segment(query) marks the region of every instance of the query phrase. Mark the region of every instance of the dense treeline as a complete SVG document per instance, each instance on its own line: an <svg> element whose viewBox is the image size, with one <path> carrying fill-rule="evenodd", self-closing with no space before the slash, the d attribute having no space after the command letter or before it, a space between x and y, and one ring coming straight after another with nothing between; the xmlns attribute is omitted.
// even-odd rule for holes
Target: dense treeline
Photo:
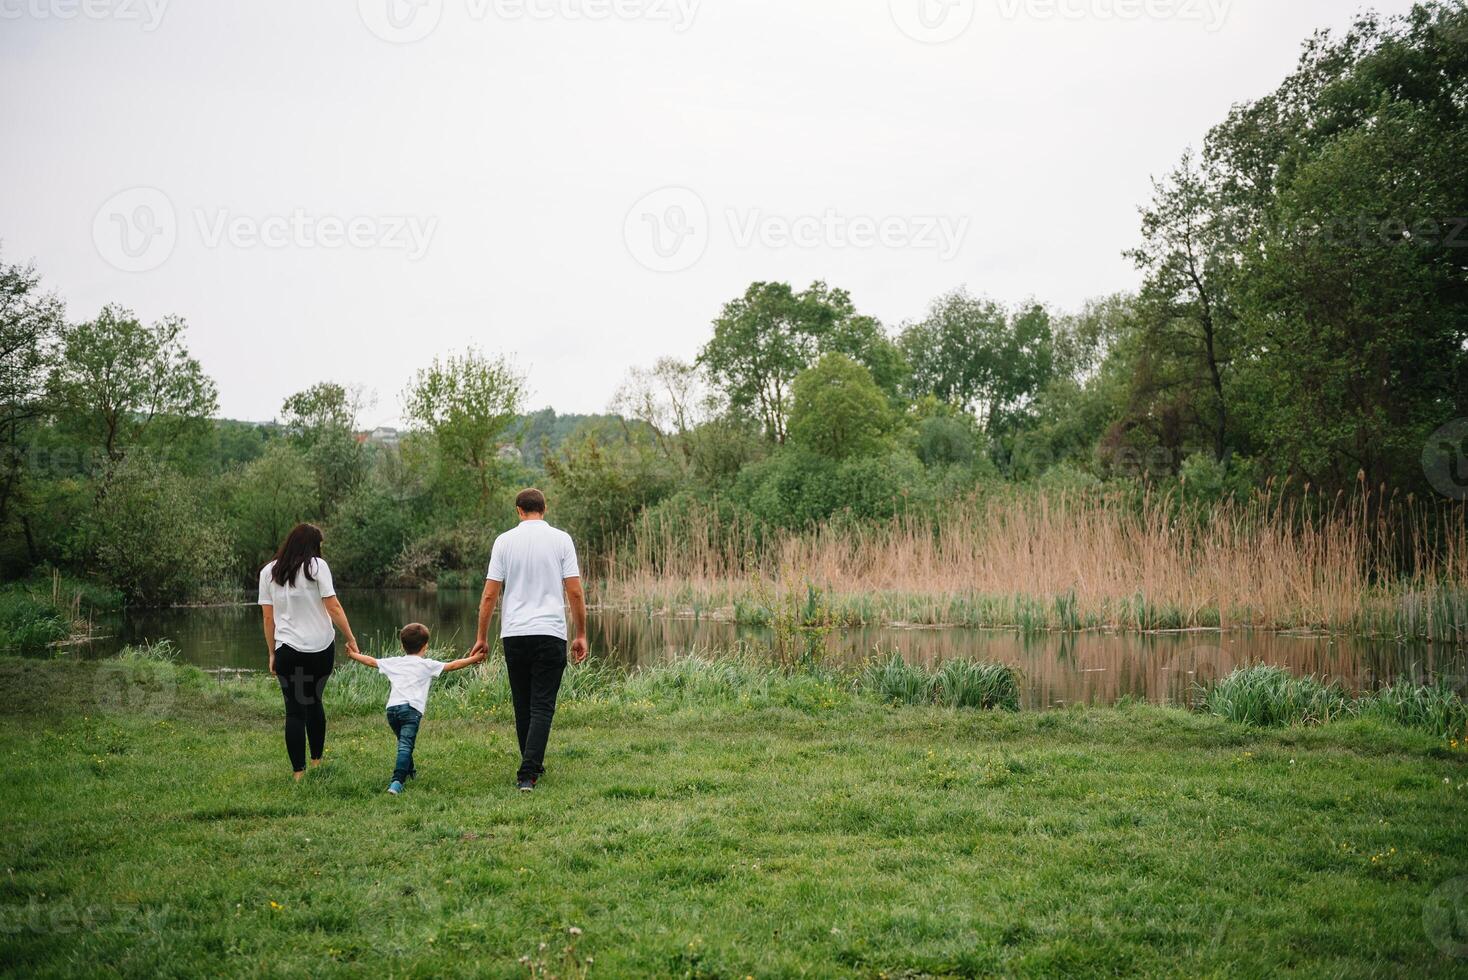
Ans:
<svg viewBox="0 0 1468 980"><path fill-rule="evenodd" d="M724 305L694 362L663 359L629 374L605 417L526 414L525 380L505 358L470 350L437 360L409 380L401 396L402 440L363 439L359 392L328 382L291 396L271 425L216 421L217 389L188 353L180 320L146 324L119 307L77 324L29 266L0 265L0 565L9 579L51 567L111 582L136 601L173 601L241 587L296 519L322 522L340 579L358 584L466 581L476 577L494 534L509 522L506 488L544 480L554 494L557 518L599 557L642 516L713 510L773 528L798 528L839 515L876 520L1003 483L1079 489L1137 484L1207 503L1272 485L1320 491L1429 492L1465 450L1432 435L1468 409L1468 11L1461 0L1440 0L1395 20L1364 17L1346 34L1311 38L1294 73L1268 96L1238 106L1161 182L1141 212L1140 289L1062 312L1035 300L1012 305L959 289L893 330L857 308L849 292L832 284L756 283Z"/></svg>

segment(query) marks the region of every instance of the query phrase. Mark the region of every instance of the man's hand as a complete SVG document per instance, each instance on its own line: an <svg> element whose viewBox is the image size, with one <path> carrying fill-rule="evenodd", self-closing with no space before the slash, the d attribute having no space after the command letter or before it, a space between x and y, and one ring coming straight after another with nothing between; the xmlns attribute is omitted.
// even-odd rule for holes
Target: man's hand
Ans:
<svg viewBox="0 0 1468 980"><path fill-rule="evenodd" d="M275 667L275 654L272 649L269 654L268 668L270 673L274 676L276 672Z"/></svg>
<svg viewBox="0 0 1468 980"><path fill-rule="evenodd" d="M489 644L485 641L477 641L467 655L471 658L477 658L478 661L482 661L488 657L490 651Z"/></svg>
<svg viewBox="0 0 1468 980"><path fill-rule="evenodd" d="M359 646L354 639L348 641L346 648L350 655L360 655L361 653Z"/></svg>
<svg viewBox="0 0 1468 980"><path fill-rule="evenodd" d="M586 635L580 635L572 643L570 649L572 659L574 663L578 665L584 662L588 655L588 645Z"/></svg>

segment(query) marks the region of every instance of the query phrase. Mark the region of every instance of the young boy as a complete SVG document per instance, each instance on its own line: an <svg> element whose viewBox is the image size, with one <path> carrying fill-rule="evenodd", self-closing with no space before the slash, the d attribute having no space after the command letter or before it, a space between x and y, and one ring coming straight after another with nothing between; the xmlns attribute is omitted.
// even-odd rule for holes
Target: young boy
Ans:
<svg viewBox="0 0 1468 980"><path fill-rule="evenodd" d="M387 703L387 720L398 740L396 766L387 792L396 796L402 791L405 781L415 776L412 754L424 712L431 682L442 673L454 671L482 662L487 656L482 653L447 663L426 658L425 653L430 637L429 631L423 624L411 623L400 631L400 640L406 656L378 660L347 648L348 655L356 661L379 671L391 681L391 688Z"/></svg>

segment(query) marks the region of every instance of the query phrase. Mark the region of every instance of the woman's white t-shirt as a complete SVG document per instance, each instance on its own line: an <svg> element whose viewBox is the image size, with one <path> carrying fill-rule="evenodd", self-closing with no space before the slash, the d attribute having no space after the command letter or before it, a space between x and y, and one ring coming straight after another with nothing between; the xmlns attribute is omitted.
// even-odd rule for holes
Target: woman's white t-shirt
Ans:
<svg viewBox="0 0 1468 980"><path fill-rule="evenodd" d="M306 577L304 568L296 574L295 579L283 586L276 584L271 574L276 564L273 560L262 569L259 579L259 606L273 606L276 650L287 645L300 652L311 653L324 651L334 643L335 630L322 600L336 595L330 570L324 559L310 559L309 568L314 581Z"/></svg>

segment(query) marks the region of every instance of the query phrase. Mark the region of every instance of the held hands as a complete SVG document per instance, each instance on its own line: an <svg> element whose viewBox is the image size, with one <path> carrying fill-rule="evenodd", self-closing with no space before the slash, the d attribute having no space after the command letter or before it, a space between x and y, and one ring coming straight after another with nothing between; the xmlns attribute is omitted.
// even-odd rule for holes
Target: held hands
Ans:
<svg viewBox="0 0 1468 980"><path fill-rule="evenodd" d="M485 641L477 641L470 651L468 655L470 659L474 659L476 663L481 662L487 658L490 651L489 644Z"/></svg>
<svg viewBox="0 0 1468 980"><path fill-rule="evenodd" d="M572 660L575 664L579 665L585 661L588 655L588 645L586 636L582 635L573 640L570 647L570 651Z"/></svg>

